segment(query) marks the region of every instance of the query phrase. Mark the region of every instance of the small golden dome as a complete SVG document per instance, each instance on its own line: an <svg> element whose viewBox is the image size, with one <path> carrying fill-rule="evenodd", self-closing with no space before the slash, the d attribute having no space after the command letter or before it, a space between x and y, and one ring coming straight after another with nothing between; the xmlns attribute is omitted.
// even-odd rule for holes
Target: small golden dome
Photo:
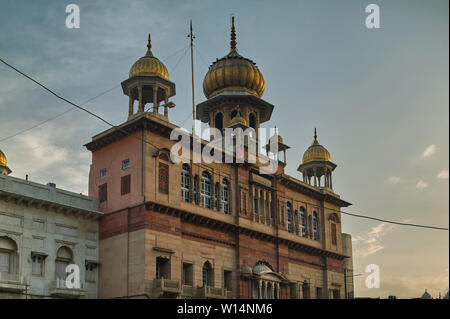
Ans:
<svg viewBox="0 0 450 319"><path fill-rule="evenodd" d="M0 150L0 166L5 166L6 168L7 164L7 159L5 154Z"/></svg>
<svg viewBox="0 0 450 319"><path fill-rule="evenodd" d="M212 97L226 90L242 90L260 97L263 95L265 88L265 82L262 74L254 62L249 59L242 57L238 52L236 48L236 37L233 16L232 20L231 41L231 48L230 53L222 58L215 61L210 67L203 81L203 90L206 98Z"/></svg>
<svg viewBox="0 0 450 319"><path fill-rule="evenodd" d="M276 134L278 135L274 135L270 138L269 142L273 140L273 139L277 139L279 144L283 144L284 143L283 139L280 135Z"/></svg>
<svg viewBox="0 0 450 319"><path fill-rule="evenodd" d="M243 126L248 127L247 121L242 117L242 113L241 113L239 105L238 105L236 109L235 109L237 114L232 119L228 127L241 127Z"/></svg>
<svg viewBox="0 0 450 319"><path fill-rule="evenodd" d="M317 138L316 129L315 131L314 137L314 141L312 145L307 149L303 155L302 163L304 164L309 162L316 161L330 161L331 163L331 156L327 149L318 143Z"/></svg>
<svg viewBox="0 0 450 319"><path fill-rule="evenodd" d="M132 66L129 73L129 77L138 76L154 75L159 76L169 81L169 74L164 64L157 58L153 54L151 50L152 45L151 44L151 38L149 33L147 48L148 47L147 53L137 61Z"/></svg>
<svg viewBox="0 0 450 319"><path fill-rule="evenodd" d="M240 126L244 126L248 127L247 121L241 116L240 115L236 115L231 121L229 127Z"/></svg>

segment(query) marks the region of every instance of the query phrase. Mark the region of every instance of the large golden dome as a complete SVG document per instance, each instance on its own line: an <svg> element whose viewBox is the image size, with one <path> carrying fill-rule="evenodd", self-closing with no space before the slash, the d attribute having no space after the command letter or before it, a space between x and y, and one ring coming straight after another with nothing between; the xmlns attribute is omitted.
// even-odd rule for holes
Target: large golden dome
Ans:
<svg viewBox="0 0 450 319"><path fill-rule="evenodd" d="M152 45L151 44L151 38L149 33L147 48L148 47L147 53L137 61L132 66L129 73L129 77L138 76L154 75L159 76L165 79L169 80L169 74L164 64L157 58L153 54L151 50Z"/></svg>
<svg viewBox="0 0 450 319"><path fill-rule="evenodd" d="M6 168L7 164L7 159L4 153L0 150L0 166L5 166Z"/></svg>
<svg viewBox="0 0 450 319"><path fill-rule="evenodd" d="M331 156L327 149L323 146L318 143L316 131L315 129L314 140L314 141L312 145L307 149L303 155L302 162L303 164L314 161L327 161L331 162Z"/></svg>
<svg viewBox="0 0 450 319"><path fill-rule="evenodd" d="M240 90L262 97L265 89L265 82L262 74L254 62L249 59L242 57L238 52L236 48L236 36L233 16L232 20L231 41L231 48L230 53L222 58L215 61L210 67L203 81L203 88L206 98L212 97L226 90Z"/></svg>

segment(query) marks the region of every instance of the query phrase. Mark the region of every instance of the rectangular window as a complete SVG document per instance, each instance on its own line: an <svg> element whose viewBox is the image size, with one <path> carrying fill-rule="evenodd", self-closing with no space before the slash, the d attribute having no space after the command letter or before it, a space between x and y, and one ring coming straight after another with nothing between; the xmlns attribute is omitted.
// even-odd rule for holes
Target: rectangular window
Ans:
<svg viewBox="0 0 450 319"><path fill-rule="evenodd" d="M86 263L85 281L88 282L96 282L95 273L95 265L91 263Z"/></svg>
<svg viewBox="0 0 450 319"><path fill-rule="evenodd" d="M156 259L156 279L162 279L162 278L166 279L170 279L170 261L168 258L158 257Z"/></svg>
<svg viewBox="0 0 450 319"><path fill-rule="evenodd" d="M193 264L183 263L183 268L182 277L183 285L186 285L193 286Z"/></svg>
<svg viewBox="0 0 450 319"><path fill-rule="evenodd" d="M122 162L122 169L124 170L129 168L130 166L130 160L128 159L124 160Z"/></svg>
<svg viewBox="0 0 450 319"><path fill-rule="evenodd" d="M223 277L223 289L224 287L227 291L231 291L232 289L232 271L230 271L224 270Z"/></svg>
<svg viewBox="0 0 450 319"><path fill-rule="evenodd" d="M127 175L122 177L121 178L121 195L124 195L130 193L131 183L131 175Z"/></svg>
<svg viewBox="0 0 450 319"><path fill-rule="evenodd" d="M32 257L32 275L37 276L43 276L44 262L45 256L35 255L33 256Z"/></svg>
<svg viewBox="0 0 450 319"><path fill-rule="evenodd" d="M99 191L98 198L99 196L99 202L101 203L107 201L107 183L103 183L105 184L100 185L98 189Z"/></svg>
<svg viewBox="0 0 450 319"><path fill-rule="evenodd" d="M316 299L322 299L322 288L320 287L316 287Z"/></svg>
<svg viewBox="0 0 450 319"><path fill-rule="evenodd" d="M100 172L100 178L105 178L107 175L107 169L105 168L103 169L101 169Z"/></svg>
<svg viewBox="0 0 450 319"><path fill-rule="evenodd" d="M332 243L333 245L337 245L337 239L336 228L336 224L332 223L331 224L331 237Z"/></svg>
<svg viewBox="0 0 450 319"><path fill-rule="evenodd" d="M340 299L340 291L337 289L333 289L332 292L333 299Z"/></svg>

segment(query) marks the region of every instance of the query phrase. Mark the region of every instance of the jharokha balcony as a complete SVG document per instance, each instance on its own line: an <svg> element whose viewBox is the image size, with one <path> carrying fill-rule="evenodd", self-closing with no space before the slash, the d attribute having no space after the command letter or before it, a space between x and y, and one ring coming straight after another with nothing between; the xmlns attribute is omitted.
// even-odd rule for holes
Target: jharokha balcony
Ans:
<svg viewBox="0 0 450 319"><path fill-rule="evenodd" d="M200 286L182 285L181 280L175 280L167 279L161 278L163 279L155 279L147 283L146 290L150 298L199 298L222 299L232 299L232 292L224 288L219 288L208 286L198 287Z"/></svg>
<svg viewBox="0 0 450 319"><path fill-rule="evenodd" d="M202 287L198 287L199 294L198 296L199 298L220 299L225 299L232 298L232 292L228 291L224 288L219 288L208 286L204 286Z"/></svg>
<svg viewBox="0 0 450 319"><path fill-rule="evenodd" d="M85 295L85 291L82 283L80 288L73 288L67 287L66 282L66 281L62 279L58 279L56 280L51 282L50 285L50 294L52 297L63 298L79 298L84 296Z"/></svg>
<svg viewBox="0 0 450 319"><path fill-rule="evenodd" d="M27 282L26 277L22 276L18 274L13 274L4 272L0 272L0 291L5 291L17 293L22 293L26 290L27 284Z"/></svg>
<svg viewBox="0 0 450 319"><path fill-rule="evenodd" d="M176 297L180 294L182 290L181 281L179 280L174 280L162 278L160 279L154 279L148 284L147 289L151 297Z"/></svg>

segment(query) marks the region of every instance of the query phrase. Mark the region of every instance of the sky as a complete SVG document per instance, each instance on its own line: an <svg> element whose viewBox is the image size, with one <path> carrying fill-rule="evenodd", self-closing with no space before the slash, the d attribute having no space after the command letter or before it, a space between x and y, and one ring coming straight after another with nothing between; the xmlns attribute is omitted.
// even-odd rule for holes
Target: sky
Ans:
<svg viewBox="0 0 450 319"><path fill-rule="evenodd" d="M154 55L165 63L178 93L171 100L177 105L169 114L170 121L189 129L191 125L191 78L188 45L189 19L193 20L195 38L194 65L196 102L203 102L202 81L210 63L229 52L230 15L236 16L237 46L240 54L255 61L265 78L266 88L263 98L275 106L271 119L263 127L277 127L290 149L287 154L287 173L301 180L301 174L296 171L303 153L313 140L313 129L317 126L319 142L327 148L337 166L333 176L333 190L353 205L343 211L403 222L449 227L449 67L448 0L339 1L323 0L268 1L264 0L235 1L196 0L182 1L100 1L72 0L80 9L80 29L69 29L65 26L67 1L21 1L1 0L0 21L0 57L74 102L83 103L85 107L117 125L127 119L128 101L119 84L126 79L131 65L146 52L147 36L151 31ZM55 182L58 187L86 194L91 153L82 146L94 135L108 128L104 123L62 102L0 63L0 148L7 156L12 175L42 183ZM395 295L400 298L418 297L426 290L435 297L449 290L449 233L444 231L401 226L342 215L343 231L353 235L355 295L361 297L385 297ZM371 3L379 4L380 11L380 29L367 29L365 7ZM365 281L368 275L365 271L369 264L378 264L380 271L380 288L366 288ZM65 114L16 136L11 136L64 112Z"/></svg>

